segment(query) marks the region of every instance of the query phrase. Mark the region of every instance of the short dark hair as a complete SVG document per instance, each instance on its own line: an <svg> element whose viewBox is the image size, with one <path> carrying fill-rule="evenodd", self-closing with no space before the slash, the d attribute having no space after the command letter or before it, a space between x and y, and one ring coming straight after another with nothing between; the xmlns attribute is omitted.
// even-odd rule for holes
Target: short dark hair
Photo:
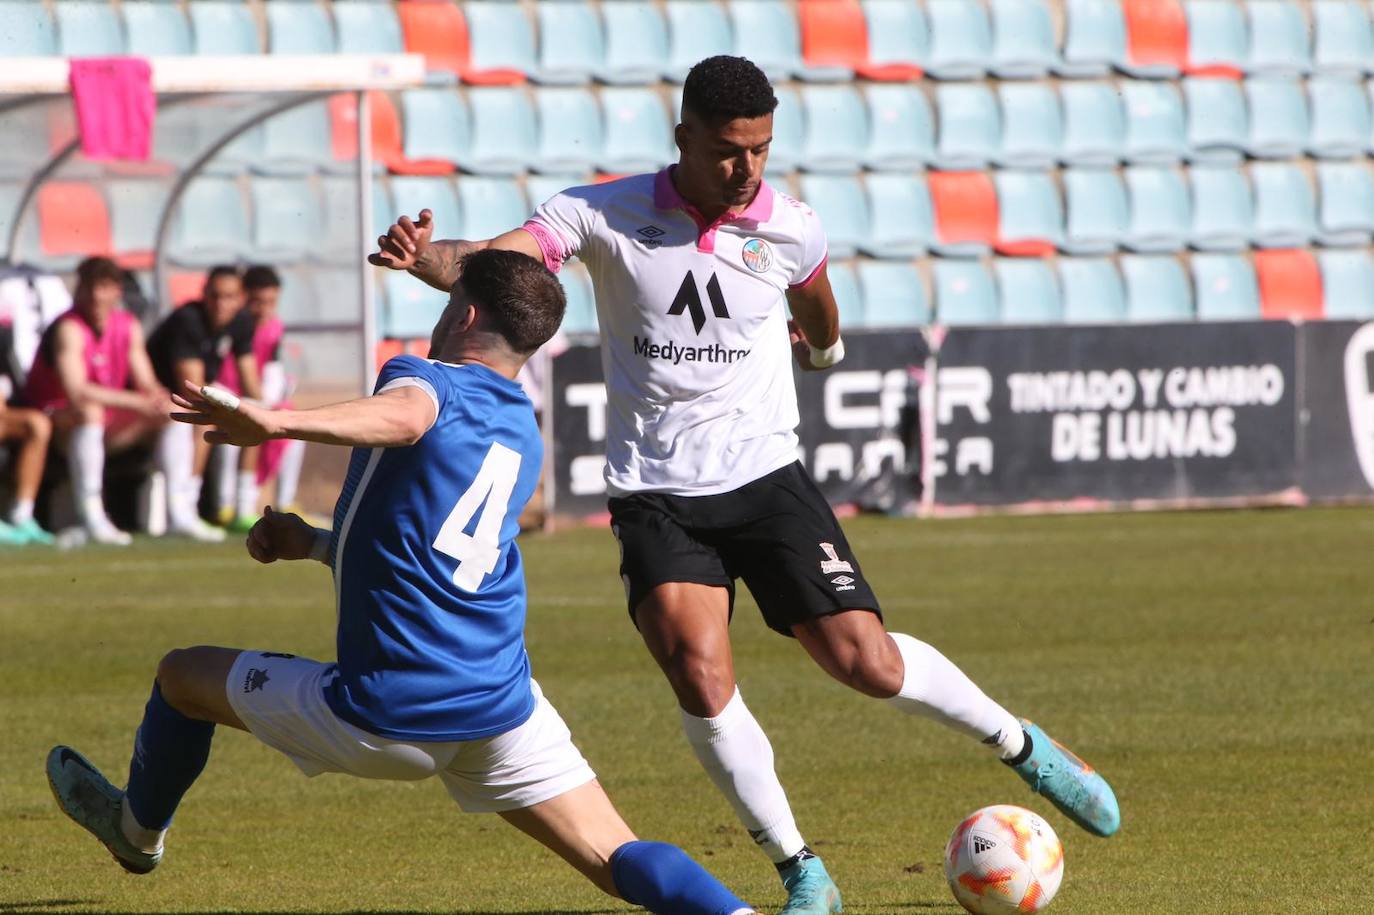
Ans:
<svg viewBox="0 0 1374 915"><path fill-rule="evenodd" d="M742 57L720 55L704 59L692 67L683 85L682 106L684 112L690 111L711 124L718 124L739 118L753 119L772 113L777 105L777 99L766 75L751 61Z"/></svg>
<svg viewBox="0 0 1374 915"><path fill-rule="evenodd" d="M208 273L205 280L206 289L217 279L224 276L230 276L242 280L242 275L239 268L233 265L218 265L211 268Z"/></svg>
<svg viewBox="0 0 1374 915"><path fill-rule="evenodd" d="M467 254L461 261L461 284L467 296L478 305L490 330L502 336L513 351L522 354L531 354L551 338L561 324L566 306L566 298L561 283L541 262L519 252L495 249L485 249Z"/></svg>
<svg viewBox="0 0 1374 915"><path fill-rule="evenodd" d="M116 262L109 258L97 256L87 258L80 262L76 268L77 284L78 288L89 288L100 282L111 281L122 285L124 278L124 271Z"/></svg>
<svg viewBox="0 0 1374 915"><path fill-rule="evenodd" d="M280 276L272 267L265 265L252 265L242 275L243 284L245 289L251 291L269 288L279 288L283 285Z"/></svg>

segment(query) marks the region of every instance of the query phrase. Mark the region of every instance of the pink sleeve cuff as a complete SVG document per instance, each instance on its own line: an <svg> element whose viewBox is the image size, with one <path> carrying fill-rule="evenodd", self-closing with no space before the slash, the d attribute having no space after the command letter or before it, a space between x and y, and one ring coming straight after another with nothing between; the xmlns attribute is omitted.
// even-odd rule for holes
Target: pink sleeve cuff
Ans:
<svg viewBox="0 0 1374 915"><path fill-rule="evenodd" d="M558 273L562 264L571 252L567 250L558 234L545 223L537 218L531 218L524 223L523 228L534 237L542 253L545 266L553 273Z"/></svg>
<svg viewBox="0 0 1374 915"><path fill-rule="evenodd" d="M820 262L810 274L803 281L791 285L789 289L804 289L811 285L825 268L828 262L828 252L822 258Z"/></svg>

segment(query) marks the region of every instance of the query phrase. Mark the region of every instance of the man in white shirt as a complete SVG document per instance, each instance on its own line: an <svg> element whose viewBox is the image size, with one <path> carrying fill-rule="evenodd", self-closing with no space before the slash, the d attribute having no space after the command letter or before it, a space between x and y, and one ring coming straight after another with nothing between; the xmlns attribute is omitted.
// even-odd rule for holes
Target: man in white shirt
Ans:
<svg viewBox="0 0 1374 915"><path fill-rule="evenodd" d="M372 263L408 271L439 289L453 284L460 255L483 246L521 251L555 269L574 254L587 265L595 288L608 399L606 477L631 616L674 689L688 742L751 834L776 865L790 897L782 915L819 915L840 910L840 892L799 832L774 769L772 746L738 694L728 634L736 578L743 578L772 629L796 638L820 666L839 681L912 714L942 721L993 747L1025 780L1085 829L1109 836L1120 822L1116 802L1107 782L1028 722L1020 721L993 701L935 649L907 635L886 633L876 601L832 511L797 459L797 404L789 357L808 370L826 369L844 357L835 303L826 272L826 239L814 211L763 182L776 99L765 75L746 59L711 57L694 67L683 87L682 123L675 130L680 162L664 171L562 192L544 204L524 226L490 240L433 242L429 210L415 222L404 216L381 239Z"/></svg>

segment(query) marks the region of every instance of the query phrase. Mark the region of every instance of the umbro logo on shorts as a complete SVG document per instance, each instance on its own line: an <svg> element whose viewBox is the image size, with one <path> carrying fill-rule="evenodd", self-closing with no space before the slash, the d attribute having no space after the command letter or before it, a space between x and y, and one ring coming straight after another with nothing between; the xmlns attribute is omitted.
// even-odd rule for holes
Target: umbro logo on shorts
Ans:
<svg viewBox="0 0 1374 915"><path fill-rule="evenodd" d="M263 689L270 678L266 669L250 668L244 680L243 691L245 693Z"/></svg>
<svg viewBox="0 0 1374 915"><path fill-rule="evenodd" d="M854 590L854 585L855 579L846 575L841 575L831 580L831 584L835 586L836 591L843 591Z"/></svg>

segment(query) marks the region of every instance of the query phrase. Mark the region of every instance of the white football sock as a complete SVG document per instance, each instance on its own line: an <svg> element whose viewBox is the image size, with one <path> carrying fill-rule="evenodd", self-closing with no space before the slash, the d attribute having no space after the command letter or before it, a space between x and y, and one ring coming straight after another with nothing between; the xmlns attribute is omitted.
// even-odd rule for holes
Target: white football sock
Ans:
<svg viewBox="0 0 1374 915"><path fill-rule="evenodd" d="M970 735L994 747L1003 759L1012 758L1020 752L1024 743L1022 727L1016 718L988 697L958 668L933 647L906 634L890 633L905 664L904 682L898 694L886 701L907 713L933 719Z"/></svg>
<svg viewBox="0 0 1374 915"><path fill-rule="evenodd" d="M797 828L783 789L774 770L774 754L766 735L745 705L737 688L732 698L718 716L703 719L681 711L683 728L689 743L712 781L732 805L742 823L774 863L784 862L801 851L805 844Z"/></svg>
<svg viewBox="0 0 1374 915"><path fill-rule="evenodd" d="M249 518L257 515L259 498L259 489L256 469L238 472L236 512L238 518Z"/></svg>
<svg viewBox="0 0 1374 915"><path fill-rule="evenodd" d="M17 525L21 525L33 519L35 504L33 500L25 499L16 499L10 513L10 523Z"/></svg>
<svg viewBox="0 0 1374 915"><path fill-rule="evenodd" d="M193 478L191 474L194 451L193 428L187 424L172 422L164 428L159 438L157 449L157 462L167 481L168 528L183 530L193 526L198 517L197 510L200 488L198 477Z"/></svg>
<svg viewBox="0 0 1374 915"><path fill-rule="evenodd" d="M217 513L235 506L235 484L240 455L240 447L231 445L217 445L214 452L214 458L216 462L215 477L217 481L216 502Z"/></svg>
<svg viewBox="0 0 1374 915"><path fill-rule="evenodd" d="M74 499L79 517L88 530L102 530L112 526L105 513L102 496L105 457L104 426L95 424L82 424L73 429L68 446L68 463L72 478Z"/></svg>
<svg viewBox="0 0 1374 915"><path fill-rule="evenodd" d="M305 450L305 442L300 440L289 440L277 468L276 499L275 505L283 509L295 505Z"/></svg>
<svg viewBox="0 0 1374 915"><path fill-rule="evenodd" d="M154 853L163 846L166 830L147 829L139 824L134 816L128 803L121 803L121 831L126 839L138 849L149 854Z"/></svg>

